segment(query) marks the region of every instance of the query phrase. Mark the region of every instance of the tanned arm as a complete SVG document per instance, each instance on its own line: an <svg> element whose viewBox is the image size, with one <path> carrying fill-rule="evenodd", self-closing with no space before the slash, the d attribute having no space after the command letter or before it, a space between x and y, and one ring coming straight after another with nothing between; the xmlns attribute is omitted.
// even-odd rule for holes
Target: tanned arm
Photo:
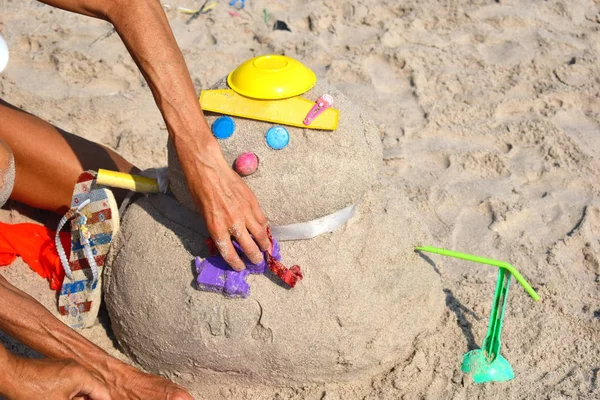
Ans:
<svg viewBox="0 0 600 400"><path fill-rule="evenodd" d="M192 400L191 396L178 386L164 379L143 373L113 357L62 323L40 304L31 297L9 284L6 279L0 276L0 329L50 359L48 360L26 360L10 355L0 345L0 392L10 399L20 399L49 398L50 394L58 396L53 398L76 398L80 394L84 394L93 400L121 399L126 400ZM71 397L59 397L57 393L72 393Z"/></svg>
<svg viewBox="0 0 600 400"><path fill-rule="evenodd" d="M236 270L242 270L245 266L234 250L231 240L233 235L252 262L259 262L263 257L260 250L266 251L270 246L266 231L267 221L253 193L225 161L217 142L211 133L200 107L183 55L178 47L161 4L155 0L45 0L42 2L67 10L103 19L112 23L147 81L163 117L179 158L191 195L206 221L207 227L225 260Z"/></svg>
<svg viewBox="0 0 600 400"><path fill-rule="evenodd" d="M236 269L243 269L243 264L235 252L231 243L231 235L235 236L250 259L257 262L262 256L250 235L251 233L262 250L266 250L269 245L266 233L266 220L253 194L225 161L216 140L212 137L199 105L183 56L177 46L160 2L151 0L47 0L48 4L111 22L147 80L175 145L191 194L206 220L210 232L225 259ZM79 393L67 393L67 398L85 395L92 399L105 400L104 393L99 385L92 387L86 370L103 383L113 399L140 400L191 400L190 396L181 388L163 379L143 373L117 360L64 325L32 298L11 286L5 279L0 278L0 329L53 360L71 360L42 365L45 361L17 361L3 350L0 360L4 366L17 366L12 382L29 382L42 393L54 392L60 389L46 390L35 382L54 383L62 388L77 389ZM4 383L9 398L22 399L23 390L15 393L6 379L8 372L3 370L0 384ZM52 379L57 374L42 374L46 367L55 371L67 368L67 373ZM59 378L64 376L71 377L68 385ZM44 398L26 394L27 398Z"/></svg>
<svg viewBox="0 0 600 400"><path fill-rule="evenodd" d="M15 356L7 352L4 348L0 346L0 394L11 400L47 398L51 396L58 399L71 399L84 398L92 400L111 400L112 398L107 387L87 370L71 360L26 359Z"/></svg>

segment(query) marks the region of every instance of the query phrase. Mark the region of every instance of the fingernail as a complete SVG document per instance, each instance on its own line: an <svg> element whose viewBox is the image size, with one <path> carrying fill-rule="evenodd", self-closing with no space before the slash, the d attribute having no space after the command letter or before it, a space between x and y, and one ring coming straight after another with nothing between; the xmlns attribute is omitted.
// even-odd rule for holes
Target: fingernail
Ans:
<svg viewBox="0 0 600 400"><path fill-rule="evenodd" d="M250 258L250 259L253 264L257 264L259 263L263 260L263 256L262 253L254 253Z"/></svg>
<svg viewBox="0 0 600 400"><path fill-rule="evenodd" d="M242 262L241 264L237 264L234 266L231 267L235 270L235 271L240 272L244 270L245 268L245 266Z"/></svg>

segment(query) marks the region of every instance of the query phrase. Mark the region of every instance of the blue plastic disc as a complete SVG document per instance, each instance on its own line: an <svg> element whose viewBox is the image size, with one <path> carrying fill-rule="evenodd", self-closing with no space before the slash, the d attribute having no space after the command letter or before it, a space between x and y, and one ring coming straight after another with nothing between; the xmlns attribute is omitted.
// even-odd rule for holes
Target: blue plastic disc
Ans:
<svg viewBox="0 0 600 400"><path fill-rule="evenodd" d="M268 146L273 149L278 150L282 149L288 145L290 138L289 133L285 127L279 126L274 126L269 129L266 134L266 141Z"/></svg>
<svg viewBox="0 0 600 400"><path fill-rule="evenodd" d="M233 135L235 128L235 122L231 117L227 116L221 116L214 121L211 128L213 135L218 139L226 139Z"/></svg>

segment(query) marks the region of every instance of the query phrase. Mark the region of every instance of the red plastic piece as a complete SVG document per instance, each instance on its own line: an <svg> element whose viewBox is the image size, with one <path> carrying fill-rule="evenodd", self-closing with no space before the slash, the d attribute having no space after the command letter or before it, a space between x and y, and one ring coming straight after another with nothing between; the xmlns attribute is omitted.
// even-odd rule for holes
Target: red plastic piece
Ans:
<svg viewBox="0 0 600 400"><path fill-rule="evenodd" d="M296 265L289 269L281 263L273 258L270 254L267 253L268 262L268 266L270 270L292 288L296 285L297 282L303 279L303 276L301 271L300 266Z"/></svg>
<svg viewBox="0 0 600 400"><path fill-rule="evenodd" d="M293 267L288 269L288 268L278 261L274 259L270 253L267 253L268 266L270 270L292 288L296 285L297 282L303 279L303 276L299 265L293 265ZM272 245L273 242L273 238L269 227L267 227L267 234Z"/></svg>

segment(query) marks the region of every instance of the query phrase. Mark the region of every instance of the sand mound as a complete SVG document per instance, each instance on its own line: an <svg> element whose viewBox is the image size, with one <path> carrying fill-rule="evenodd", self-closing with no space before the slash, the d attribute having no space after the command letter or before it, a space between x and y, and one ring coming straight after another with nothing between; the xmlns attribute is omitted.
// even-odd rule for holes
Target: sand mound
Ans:
<svg viewBox="0 0 600 400"><path fill-rule="evenodd" d="M136 202L126 213L117 243L113 247L111 268L106 272L106 302L117 338L130 355L148 370L167 375L191 388L200 388L205 379L218 377L221 382L281 385L341 381L379 372L395 361L410 354L416 336L435 327L443 308L443 297L438 277L430 266L411 250L415 244L427 242L428 236L416 217L415 211L399 192L388 187L370 192L361 204L358 212L343 229L306 241L282 242L283 262L300 264L304 269L305 279L294 289L286 289L272 276L250 276L251 297L233 301L217 294L198 291L193 288L191 266L194 255L206 255L201 236L190 228L195 224L175 201L165 196L156 196Z"/></svg>
<svg viewBox="0 0 600 400"><path fill-rule="evenodd" d="M265 132L276 124L238 118L234 118L237 130L229 139L219 141L226 160L232 164L240 153L251 151L256 153L260 162L258 172L244 179L254 192L265 213L273 225L288 224L312 220L332 213L358 201L371 185L382 165L382 151L378 131L369 118L364 117L360 109L336 89L326 83L321 82L302 96L313 101L324 93L331 94L335 100L334 107L340 110L339 128L334 132L287 127L291 137L289 146L277 152L268 148L265 142ZM190 209L195 210L171 141L169 139L169 178L171 189L179 201ZM207 114L207 120L210 125L220 115ZM212 88L227 88L223 80Z"/></svg>

